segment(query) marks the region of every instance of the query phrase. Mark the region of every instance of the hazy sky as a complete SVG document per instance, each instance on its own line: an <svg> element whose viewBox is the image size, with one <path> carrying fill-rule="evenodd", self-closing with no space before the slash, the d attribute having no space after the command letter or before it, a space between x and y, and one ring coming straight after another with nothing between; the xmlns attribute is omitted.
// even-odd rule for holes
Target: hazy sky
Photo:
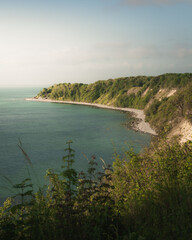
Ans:
<svg viewBox="0 0 192 240"><path fill-rule="evenodd" d="M0 0L0 87L7 86L48 86L55 83L66 82L79 82L88 83L100 80L124 76L147 75L156 75L168 72L192 72L192 0L32 0Z"/></svg>

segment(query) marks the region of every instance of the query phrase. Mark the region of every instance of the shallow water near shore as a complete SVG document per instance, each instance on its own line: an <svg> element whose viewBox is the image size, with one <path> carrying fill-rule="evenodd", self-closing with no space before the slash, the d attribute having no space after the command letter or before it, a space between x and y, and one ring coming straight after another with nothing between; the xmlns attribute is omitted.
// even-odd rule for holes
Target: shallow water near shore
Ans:
<svg viewBox="0 0 192 240"><path fill-rule="evenodd" d="M33 166L33 171L30 167L30 172L33 182L37 186L41 186L46 183L45 179L46 169L50 168L58 170L62 163L62 156L65 155L64 150L66 147L65 143L69 140L73 141L72 147L76 152L76 161L74 167L79 171L87 169L87 161L86 156L89 160L94 154L101 169L101 162L100 157L104 159L106 163L112 164L114 159L114 154L115 148L119 154L131 146L137 153L150 144L151 135L133 131L127 128L123 125L128 119L128 115L122 112L85 106L52 103L34 102L25 101L24 98L35 96L41 89L27 89L0 89L0 183L0 202L8 196L16 194L12 190L11 185L4 177L8 178L15 185L28 176L28 165L18 145L21 140L22 146L29 156Z"/></svg>

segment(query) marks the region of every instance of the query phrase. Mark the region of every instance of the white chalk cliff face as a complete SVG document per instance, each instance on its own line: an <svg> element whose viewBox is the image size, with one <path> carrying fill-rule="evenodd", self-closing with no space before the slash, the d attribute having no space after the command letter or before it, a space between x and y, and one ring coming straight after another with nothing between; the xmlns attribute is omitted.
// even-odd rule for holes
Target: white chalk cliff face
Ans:
<svg viewBox="0 0 192 240"><path fill-rule="evenodd" d="M181 121L173 127L169 134L168 135L168 139L172 139L173 137L177 137L179 138L179 142L182 144L188 141L192 141L192 123L186 119L181 119ZM160 101L165 97L169 98L170 97L174 95L177 91L176 89L160 89L156 95L155 95L154 99L156 99ZM148 104L146 107L146 109L148 108L153 101L153 98ZM150 91L149 87L145 92Z"/></svg>
<svg viewBox="0 0 192 240"><path fill-rule="evenodd" d="M192 141L192 125L188 120L184 119L182 119L181 122L172 129L168 136L169 139L175 136L178 136L179 138L180 143L182 144L188 141Z"/></svg>
<svg viewBox="0 0 192 240"><path fill-rule="evenodd" d="M160 101L164 98L168 98L174 95L177 91L178 90L174 89L161 88L156 94L153 99L151 99L145 107L145 109L148 109L151 104L152 104L155 99ZM153 90L149 88L148 87L142 95L143 98L149 91L151 91Z"/></svg>

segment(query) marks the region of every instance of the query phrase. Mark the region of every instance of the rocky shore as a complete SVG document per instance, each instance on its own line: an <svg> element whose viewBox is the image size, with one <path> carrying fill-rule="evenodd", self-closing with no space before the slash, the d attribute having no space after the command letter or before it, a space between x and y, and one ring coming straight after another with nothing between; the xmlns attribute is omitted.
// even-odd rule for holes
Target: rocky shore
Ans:
<svg viewBox="0 0 192 240"><path fill-rule="evenodd" d="M145 121L145 115L143 110L136 109L130 108L123 108L110 106L101 104L91 103L82 102L68 101L64 101L48 99L40 98L27 98L24 100L28 101L45 102L54 103L69 104L82 105L95 107L107 109L122 111L127 112L131 112L135 118L136 118L140 121L136 121L136 124L134 124L133 129L139 131L146 133L152 134L153 135L157 135L156 133L151 127L148 122Z"/></svg>

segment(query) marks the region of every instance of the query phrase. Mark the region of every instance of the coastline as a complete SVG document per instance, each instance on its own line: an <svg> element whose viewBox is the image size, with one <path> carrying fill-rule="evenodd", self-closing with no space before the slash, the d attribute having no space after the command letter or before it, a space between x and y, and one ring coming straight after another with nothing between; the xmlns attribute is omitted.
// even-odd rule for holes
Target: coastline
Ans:
<svg viewBox="0 0 192 240"><path fill-rule="evenodd" d="M82 105L95 107L100 108L115 110L127 112L129 112L133 114L135 118L139 119L139 122L134 125L133 128L134 130L143 132L144 133L148 133L152 135L157 135L157 133L153 130L148 122L145 122L145 115L143 110L136 109L132 108L124 108L109 106L101 104L89 103L84 102L68 101L64 101L48 99L38 98L27 98L24 100L28 101L45 102L54 103L69 104Z"/></svg>

